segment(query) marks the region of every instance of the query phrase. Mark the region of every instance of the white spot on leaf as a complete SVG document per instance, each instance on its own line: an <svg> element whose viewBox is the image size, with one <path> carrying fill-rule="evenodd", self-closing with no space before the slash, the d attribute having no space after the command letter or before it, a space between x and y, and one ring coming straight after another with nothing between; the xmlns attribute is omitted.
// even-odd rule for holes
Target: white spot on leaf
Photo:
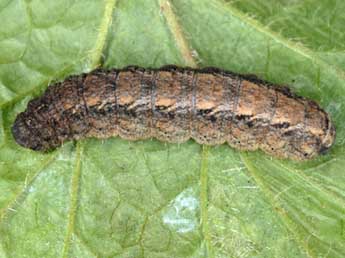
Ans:
<svg viewBox="0 0 345 258"><path fill-rule="evenodd" d="M180 194L173 200L171 202L167 209L163 214L163 223L169 226L169 228L174 230L180 233L186 233L195 230L198 224L198 220L197 215L199 211L199 201L194 190L192 189L187 189Z"/></svg>

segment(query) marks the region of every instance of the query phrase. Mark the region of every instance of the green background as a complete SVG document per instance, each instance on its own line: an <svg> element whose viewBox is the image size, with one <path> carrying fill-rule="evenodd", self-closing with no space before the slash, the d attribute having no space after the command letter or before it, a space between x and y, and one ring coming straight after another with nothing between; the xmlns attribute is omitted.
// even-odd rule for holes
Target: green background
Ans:
<svg viewBox="0 0 345 258"><path fill-rule="evenodd" d="M345 257L345 105L345 2L341 0L239 0L235 1L213 0L133 0L129 1L61 0L0 0L0 257L260 257ZM241 73L253 74L275 83L289 85L299 94L315 100L330 113L337 129L336 143L328 155L303 163L278 160L259 152L239 152L226 145L211 147L200 146L192 140L180 145L163 143L153 140L130 142L117 138L105 140L88 139L69 143L49 154L37 153L20 147L14 142L10 129L16 115L25 109L28 101L43 92L51 81L60 80L69 75L90 71L99 65L118 68L129 65L156 67L166 64L201 67L215 66Z"/></svg>

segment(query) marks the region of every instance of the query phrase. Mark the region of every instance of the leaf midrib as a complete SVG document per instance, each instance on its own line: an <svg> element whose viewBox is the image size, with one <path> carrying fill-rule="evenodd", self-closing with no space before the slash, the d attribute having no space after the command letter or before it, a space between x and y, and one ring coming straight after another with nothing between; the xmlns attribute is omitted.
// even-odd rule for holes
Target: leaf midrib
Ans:
<svg viewBox="0 0 345 258"><path fill-rule="evenodd" d="M62 257L67 258L69 254L70 247L72 234L73 234L75 226L76 215L79 198L80 187L81 167L81 158L83 154L83 147L81 142L77 142L75 167L73 173L71 174L70 193L69 209L67 217L67 228L65 237L63 245L62 256Z"/></svg>
<svg viewBox="0 0 345 258"><path fill-rule="evenodd" d="M81 167L81 160L83 156L83 147L82 142L78 141L76 151L77 154L76 159L76 163L74 171L72 175L70 190L70 199L69 210L68 215L67 228L62 250L62 257L68 257L69 254L72 234L74 232L75 224L77 209L79 198L80 187ZM91 64L92 68L96 68L100 64L101 60L102 53L105 47L107 37L112 21L113 10L114 10L116 4L116 0L106 0L104 11L104 15L99 29L99 33L95 44L95 48L90 56Z"/></svg>

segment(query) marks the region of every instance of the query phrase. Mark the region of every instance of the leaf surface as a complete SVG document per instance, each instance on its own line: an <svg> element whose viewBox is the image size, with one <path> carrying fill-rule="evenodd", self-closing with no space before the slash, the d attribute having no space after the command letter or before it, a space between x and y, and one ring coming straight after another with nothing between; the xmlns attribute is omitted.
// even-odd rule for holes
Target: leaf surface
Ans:
<svg viewBox="0 0 345 258"><path fill-rule="evenodd" d="M344 257L345 168L345 93L344 18L345 2L338 0L320 2L316 0L290 1L263 0L255 1L190 0L120 1L110 0L98 1L86 0L38 1L0 0L0 151L0 257L243 257ZM201 146L192 141L177 145L150 140L131 142L118 138L103 140L89 139L69 143L49 154L38 153L20 147L14 142L10 129L17 114L25 109L28 101L43 92L51 81L60 80L69 75L90 71L100 65L119 68L129 65L157 67L167 64L201 67L214 66L240 73L255 74L262 78L276 83L290 85L298 94L318 101L331 115L337 129L336 144L327 155L308 162L299 163L274 159L260 152L239 152L226 145L211 147Z"/></svg>

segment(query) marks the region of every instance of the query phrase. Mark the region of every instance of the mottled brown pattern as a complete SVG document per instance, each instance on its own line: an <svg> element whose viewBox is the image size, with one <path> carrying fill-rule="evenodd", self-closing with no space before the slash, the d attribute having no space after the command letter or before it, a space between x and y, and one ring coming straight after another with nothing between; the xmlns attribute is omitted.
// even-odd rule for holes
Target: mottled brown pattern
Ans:
<svg viewBox="0 0 345 258"><path fill-rule="evenodd" d="M239 75L214 68L200 69L181 68L171 66L158 69L147 69L136 67L130 67L120 70L114 69L110 70L98 69L90 73L69 77L64 81L51 85L42 96L29 102L27 110L19 114L12 128L15 140L22 146L36 150L46 151L57 147L69 140L87 137L105 138L118 135L123 138L131 140L145 139L151 137L167 142L180 143L192 138L200 144L216 145L226 142L235 148L243 150L253 150L260 149L276 157L306 160L326 151L334 143L335 131L327 113L314 102L293 94L287 88L276 86L251 76Z"/></svg>

